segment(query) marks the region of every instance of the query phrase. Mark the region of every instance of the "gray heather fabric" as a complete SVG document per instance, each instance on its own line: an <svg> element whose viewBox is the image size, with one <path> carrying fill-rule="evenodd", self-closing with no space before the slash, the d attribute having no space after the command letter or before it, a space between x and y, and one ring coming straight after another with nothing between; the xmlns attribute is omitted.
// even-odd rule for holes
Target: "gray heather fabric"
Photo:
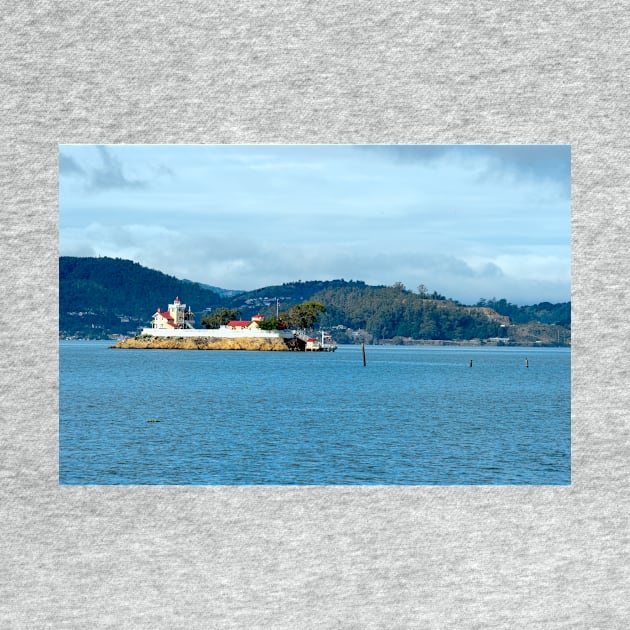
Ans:
<svg viewBox="0 0 630 630"><path fill-rule="evenodd" d="M628 626L628 304L626 215L629 185L628 124L628 6L627 2L431 3L305 2L44 2L5 3L2 13L1 158L2 213L1 409L0 628L23 628L624 628ZM403 488L59 487L57 480L58 389L57 360L57 144L70 143L571 143L573 148L573 484L562 488L425 487Z"/></svg>

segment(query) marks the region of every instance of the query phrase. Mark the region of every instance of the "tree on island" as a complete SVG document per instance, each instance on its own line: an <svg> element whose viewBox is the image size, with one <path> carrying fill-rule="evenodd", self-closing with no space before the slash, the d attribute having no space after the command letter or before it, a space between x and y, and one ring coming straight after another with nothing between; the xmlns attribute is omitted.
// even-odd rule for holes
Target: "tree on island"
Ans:
<svg viewBox="0 0 630 630"><path fill-rule="evenodd" d="M270 318L266 318L258 323L259 329L269 331L276 330L283 330L288 327L287 323L281 318L271 317Z"/></svg>
<svg viewBox="0 0 630 630"><path fill-rule="evenodd" d="M309 329L313 328L320 314L326 312L326 308L322 303L311 301L296 305L290 308L286 314L286 320L289 326L293 328L304 329Z"/></svg>
<svg viewBox="0 0 630 630"><path fill-rule="evenodd" d="M241 316L241 311L236 309L230 309L223 307L209 313L204 314L201 321L201 325L208 329L217 329L222 325L226 325L229 321L237 319Z"/></svg>
<svg viewBox="0 0 630 630"><path fill-rule="evenodd" d="M285 313L280 313L279 317L272 317L266 318L258 323L259 328L263 330L283 330L288 328L305 329L313 329L320 314L326 311L325 306L318 302L306 302L292 307Z"/></svg>

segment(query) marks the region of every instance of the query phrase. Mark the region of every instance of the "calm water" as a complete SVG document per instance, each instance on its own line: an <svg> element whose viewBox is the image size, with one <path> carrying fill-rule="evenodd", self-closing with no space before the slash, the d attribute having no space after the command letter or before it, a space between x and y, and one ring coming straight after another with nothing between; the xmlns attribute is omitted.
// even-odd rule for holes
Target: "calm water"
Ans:
<svg viewBox="0 0 630 630"><path fill-rule="evenodd" d="M60 484L165 484L238 485L275 484L320 485L570 484L570 351L566 349L419 347L366 347L367 367L363 367L360 346L342 346L334 353L288 353L223 351L109 350L110 342L61 341L60 346Z"/></svg>

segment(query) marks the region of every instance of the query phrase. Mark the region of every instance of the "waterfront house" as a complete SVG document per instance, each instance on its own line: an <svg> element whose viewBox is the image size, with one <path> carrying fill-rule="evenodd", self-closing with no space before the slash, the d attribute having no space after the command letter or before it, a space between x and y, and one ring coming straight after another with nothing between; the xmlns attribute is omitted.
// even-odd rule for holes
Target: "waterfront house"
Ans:
<svg viewBox="0 0 630 630"><path fill-rule="evenodd" d="M158 308L154 314L151 324L151 329L179 329L186 328L190 329L194 328L194 315L190 309L186 310L186 305L181 302L177 296L173 303L168 305L167 311L162 311Z"/></svg>
<svg viewBox="0 0 630 630"><path fill-rule="evenodd" d="M264 318L259 312L256 316L252 317L252 321L246 320L232 320L227 323L226 327L231 330L244 330L249 329L251 330L259 328L259 324Z"/></svg>

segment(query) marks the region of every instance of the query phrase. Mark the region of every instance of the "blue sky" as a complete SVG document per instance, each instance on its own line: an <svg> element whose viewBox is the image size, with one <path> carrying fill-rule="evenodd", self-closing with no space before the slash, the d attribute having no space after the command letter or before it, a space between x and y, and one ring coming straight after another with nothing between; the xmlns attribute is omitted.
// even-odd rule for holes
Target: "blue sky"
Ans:
<svg viewBox="0 0 630 630"><path fill-rule="evenodd" d="M414 291L420 284L468 304L492 296L520 304L570 300L570 146L562 145L60 145L59 152L60 255L121 257L175 276L230 289L253 289L289 281L343 278L388 285L401 282Z"/></svg>

